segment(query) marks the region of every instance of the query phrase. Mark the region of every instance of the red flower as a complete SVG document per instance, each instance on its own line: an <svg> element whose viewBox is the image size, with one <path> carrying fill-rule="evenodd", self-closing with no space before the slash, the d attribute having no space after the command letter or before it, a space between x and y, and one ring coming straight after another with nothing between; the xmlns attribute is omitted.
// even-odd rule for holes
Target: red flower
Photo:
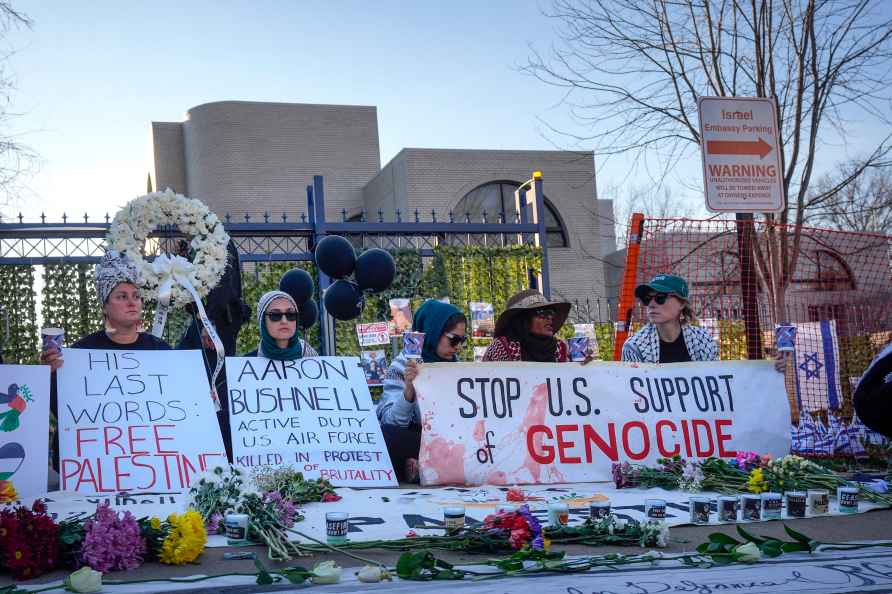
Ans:
<svg viewBox="0 0 892 594"><path fill-rule="evenodd" d="M59 527L46 513L46 505L41 501L35 501L31 509L21 505L0 511L0 531L4 536L0 541L0 564L9 568L16 579L27 579L38 576L56 567L60 544L58 539Z"/></svg>
<svg viewBox="0 0 892 594"><path fill-rule="evenodd" d="M406 538L415 538L418 536L415 530L410 530L405 534Z"/></svg>
<svg viewBox="0 0 892 594"><path fill-rule="evenodd" d="M334 502L338 501L342 499L342 497L336 494L327 492L322 495L321 502Z"/></svg>
<svg viewBox="0 0 892 594"><path fill-rule="evenodd" d="M526 501L526 497L522 489L517 487L513 487L508 490L506 497L507 501L520 502Z"/></svg>

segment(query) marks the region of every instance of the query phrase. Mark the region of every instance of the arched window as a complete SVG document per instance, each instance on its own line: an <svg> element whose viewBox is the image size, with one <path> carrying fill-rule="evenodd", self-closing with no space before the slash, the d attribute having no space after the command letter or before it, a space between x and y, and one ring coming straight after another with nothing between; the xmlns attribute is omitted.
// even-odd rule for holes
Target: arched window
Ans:
<svg viewBox="0 0 892 594"><path fill-rule="evenodd" d="M831 251L817 248L814 252L806 255L805 261L801 267L804 278L793 281L804 288L820 291L856 290L854 277L848 265L839 255Z"/></svg>
<svg viewBox="0 0 892 594"><path fill-rule="evenodd" d="M463 220L465 213L469 214L472 221L482 221L483 212L487 212L487 222L498 222L500 213L504 212L508 223L514 222L517 212L515 205L514 192L521 184L511 181L498 181L484 184L470 191L459 201L454 210L456 220ZM544 198L545 221L548 247L568 247L567 234L564 226L555 209L548 200Z"/></svg>

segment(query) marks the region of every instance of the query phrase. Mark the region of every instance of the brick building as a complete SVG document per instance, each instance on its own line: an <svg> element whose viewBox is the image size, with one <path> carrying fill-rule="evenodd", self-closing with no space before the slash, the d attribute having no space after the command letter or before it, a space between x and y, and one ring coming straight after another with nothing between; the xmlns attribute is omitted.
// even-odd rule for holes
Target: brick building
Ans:
<svg viewBox="0 0 892 594"><path fill-rule="evenodd" d="M376 107L370 106L345 106L225 101L201 105L188 110L184 122L152 122L155 188L169 188L206 202L218 215L250 213L293 216L305 211L305 188L316 174L325 177L327 219L339 219L343 209L353 218L364 210L376 217L379 209L387 220L393 220L397 209L406 214L417 209L428 217L433 210L444 221L451 210L463 218L466 211L479 222L485 211L493 223L502 209L513 218L513 189L535 170L543 171L552 292L567 299L580 299L604 296L604 273L601 261L602 250L613 243L611 222L600 223L609 205L596 200L594 164L591 152L405 148L381 168Z"/></svg>

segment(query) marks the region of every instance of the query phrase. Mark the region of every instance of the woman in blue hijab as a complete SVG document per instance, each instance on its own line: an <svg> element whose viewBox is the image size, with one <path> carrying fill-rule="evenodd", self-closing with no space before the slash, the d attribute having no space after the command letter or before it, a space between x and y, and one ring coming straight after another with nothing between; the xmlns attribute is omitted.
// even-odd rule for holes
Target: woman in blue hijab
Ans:
<svg viewBox="0 0 892 594"><path fill-rule="evenodd" d="M418 482L418 457L421 433L420 414L413 383L423 363L456 361L458 352L467 339L467 318L456 306L435 300L428 300L415 312L412 331L425 333L420 363L417 359L409 359L403 354L396 357L384 375L382 397L377 406L377 414L393 465L401 482Z"/></svg>

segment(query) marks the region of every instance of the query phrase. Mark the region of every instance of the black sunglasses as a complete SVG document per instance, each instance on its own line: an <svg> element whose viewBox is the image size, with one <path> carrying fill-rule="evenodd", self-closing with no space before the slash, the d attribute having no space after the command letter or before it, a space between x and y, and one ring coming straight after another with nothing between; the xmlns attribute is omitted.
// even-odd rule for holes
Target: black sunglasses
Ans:
<svg viewBox="0 0 892 594"><path fill-rule="evenodd" d="M276 322L281 321L283 316L284 316L287 321L297 321L299 314L296 312L285 312L273 311L271 312L267 312L266 315L271 321Z"/></svg>
<svg viewBox="0 0 892 594"><path fill-rule="evenodd" d="M541 308L533 311L533 315L536 317L545 318L552 318L556 316L556 310L552 308Z"/></svg>
<svg viewBox="0 0 892 594"><path fill-rule="evenodd" d="M644 296L640 299L645 306L649 305L650 301L653 300L659 305L664 305L670 295L666 293L655 293Z"/></svg>
<svg viewBox="0 0 892 594"><path fill-rule="evenodd" d="M451 333L444 333L450 343L451 347L457 347L461 345L467 341L467 335L459 335Z"/></svg>

